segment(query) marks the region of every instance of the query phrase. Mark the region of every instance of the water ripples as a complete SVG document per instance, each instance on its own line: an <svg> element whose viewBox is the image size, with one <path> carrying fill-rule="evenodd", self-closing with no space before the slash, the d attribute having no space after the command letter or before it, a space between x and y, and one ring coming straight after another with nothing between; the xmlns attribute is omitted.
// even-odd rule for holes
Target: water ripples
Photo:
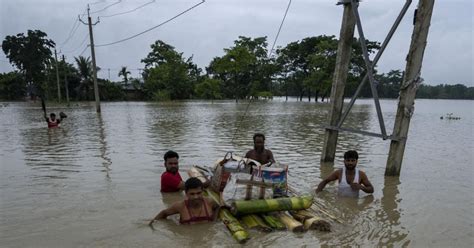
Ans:
<svg viewBox="0 0 474 248"><path fill-rule="evenodd" d="M67 236L75 245L110 246L125 244L143 246L145 241L184 246L200 242L209 246L230 246L235 244L221 224L207 225L211 232L199 228L185 229L167 221L159 224L163 233L151 235L128 225L151 215L171 203L159 191L159 176L164 171L163 154L168 150L176 150L180 155L180 166L183 171L194 164L209 166L230 150L241 156L253 146L252 137L255 132L262 132L267 136L266 144L272 151L279 162L290 165L289 184L302 193L313 193L317 184L335 169L343 165L342 157L345 150L354 149L360 152L359 167L367 173L375 188L375 194L357 200L341 199L336 196L336 184L329 184L317 199L319 205L342 220L342 224L334 223L334 231L328 234L316 232L301 234L281 232L258 236L249 241L249 246L311 247L316 246L393 246L431 245L426 239L437 245L451 244L440 237L455 241L456 246L465 246L472 238L473 209L474 199L468 197L473 187L471 167L473 143L472 133L474 124L470 102L418 102L412 122L400 180L383 176L390 141L340 131L335 163L319 164L329 104L274 100L268 102L260 101L252 102L246 114L247 102L221 101L189 101L162 103L122 102L102 104L102 114L95 113L93 103L76 103L70 108L52 104L47 111L64 112L69 115L59 129L46 129L39 103L11 103L1 109L0 132L0 152L1 162L0 187L2 199L1 216L9 216L0 222L6 228L0 238L8 237L12 242L30 232L26 242L39 239L42 235L55 236L74 232L78 237ZM359 100L342 127L381 132L371 100ZM381 101L388 134L390 134L396 111L396 101ZM439 120L443 112L458 112L464 118L456 122ZM21 231L19 223L24 223L25 213L38 222ZM95 226L95 235L88 236L86 231L88 226ZM59 218L41 218L42 211ZM37 233L45 224L52 230ZM98 220L108 219L107 224L97 224ZM123 220L114 220L114 216L121 216ZM79 225L68 226L69 221Z"/></svg>

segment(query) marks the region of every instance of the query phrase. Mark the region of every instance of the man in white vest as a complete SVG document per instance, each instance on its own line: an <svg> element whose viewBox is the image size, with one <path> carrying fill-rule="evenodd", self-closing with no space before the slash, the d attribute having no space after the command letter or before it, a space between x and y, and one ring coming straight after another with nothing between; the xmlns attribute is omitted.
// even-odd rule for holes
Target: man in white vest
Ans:
<svg viewBox="0 0 474 248"><path fill-rule="evenodd" d="M342 196L355 197L359 196L360 189L366 193L373 193L374 189L367 176L364 172L356 168L358 161L358 154L355 150L350 150L344 153L344 168L336 170L332 173L317 186L316 193L321 192L328 183L332 181L338 180L339 183L338 188L338 194Z"/></svg>

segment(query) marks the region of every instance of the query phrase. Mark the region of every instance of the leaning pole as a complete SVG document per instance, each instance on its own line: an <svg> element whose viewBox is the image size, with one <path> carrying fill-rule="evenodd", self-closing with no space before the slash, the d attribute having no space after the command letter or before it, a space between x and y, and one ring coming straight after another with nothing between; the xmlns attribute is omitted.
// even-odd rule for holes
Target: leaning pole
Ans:
<svg viewBox="0 0 474 248"><path fill-rule="evenodd" d="M343 107L345 85L347 78L352 48L352 44L356 20L352 12L352 5L349 3L344 4L344 9L337 52L336 62L330 98L331 106L329 117L329 124L332 126L336 126L341 116ZM338 137L338 130L326 129L325 133L323 149L321 158L321 162L334 162Z"/></svg>
<svg viewBox="0 0 474 248"><path fill-rule="evenodd" d="M429 30L432 13L434 4L434 0L420 0L414 21L415 23L409 52L407 58L407 62L400 90L400 94L396 117L393 132L393 136L401 138L396 140L391 140L390 148L385 171L385 176L399 176L408 135L410 121L414 111L414 104L417 88L422 83L421 74L421 68Z"/></svg>

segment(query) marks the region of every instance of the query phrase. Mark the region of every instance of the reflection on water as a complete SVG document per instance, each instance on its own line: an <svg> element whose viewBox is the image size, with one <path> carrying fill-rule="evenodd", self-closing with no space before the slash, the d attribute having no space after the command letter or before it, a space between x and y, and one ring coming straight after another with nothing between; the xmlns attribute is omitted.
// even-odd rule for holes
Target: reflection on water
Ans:
<svg viewBox="0 0 474 248"><path fill-rule="evenodd" d="M108 157L107 146L104 124L102 116L99 112L97 115L98 123L99 138L100 148L99 147L100 152L100 156L103 160L102 164L104 169L103 170L106 174L106 179L110 179L109 171L111 170L110 165L111 167L112 162L110 158Z"/></svg>
<svg viewBox="0 0 474 248"><path fill-rule="evenodd" d="M382 209L376 211L377 220L383 224L384 233L380 235L379 244L389 245L395 243L405 246L409 245L410 241L409 240L405 240L408 234L408 232L405 228L400 221L401 213L398 204L400 200L398 196L399 193L398 186L400 183L399 179L395 177L386 177L384 182L384 186L382 190L383 194L381 201Z"/></svg>
<svg viewBox="0 0 474 248"><path fill-rule="evenodd" d="M329 233L311 231L301 234L278 232L264 234L251 231L252 239L248 242L248 247L381 246L402 246L471 247L473 243L474 201L471 191L474 186L472 161L474 116L472 101L446 101L418 100L412 122L400 179L383 176L390 142L376 138L340 132L335 163L320 164L320 156L328 109L328 104L287 101L273 101L254 101L246 114L247 102L221 101L190 101L163 103L122 102L102 104L102 114L95 114L93 103L76 103L70 108L54 105L48 107L49 111L68 113L68 117L59 129L47 129L42 116L41 105L32 103L8 103L0 107L0 168L0 243L6 247L62 247L62 243L68 246L103 247L140 247L157 244L161 246L231 246L236 245L223 224L218 222L184 227L177 224L177 217L155 223L156 232L146 228L146 219L152 218L160 210L183 198L183 194L160 194L160 175L164 171L163 155L169 148L180 153L180 169L185 170L194 164L209 166L229 150L241 155L253 146L252 137L255 132L263 132L267 137L266 143L278 161L289 165L289 184L302 193L313 192L317 184L334 170L343 167L343 153L349 149L358 150L360 155L358 167L365 171L375 188L374 195L362 194L360 199L338 198L336 192L337 183L330 184L315 199L326 211L340 219L342 223L333 222L333 231ZM378 120L371 101L360 100L348 117L344 126L379 133ZM389 131L396 113L396 101L385 100L381 103ZM455 122L439 120L439 116L452 112L463 118Z"/></svg>

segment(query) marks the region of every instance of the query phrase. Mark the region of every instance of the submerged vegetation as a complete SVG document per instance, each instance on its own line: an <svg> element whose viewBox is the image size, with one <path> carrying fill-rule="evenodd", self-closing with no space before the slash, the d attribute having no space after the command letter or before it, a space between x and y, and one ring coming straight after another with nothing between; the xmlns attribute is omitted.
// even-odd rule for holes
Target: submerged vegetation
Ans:
<svg viewBox="0 0 474 248"><path fill-rule="evenodd" d="M212 59L204 71L195 64L192 57L187 58L172 46L162 41L158 40L150 46L151 50L141 62L146 65L140 78L130 78L126 67L122 67L118 75L124 79L120 83L98 78L99 93L102 100L151 100L156 101L190 99L226 99L271 98L275 96L296 96L301 102L304 98L310 101L328 100L335 64L338 41L334 36L319 35L292 42L271 52L269 57L267 37L254 38L239 36L232 47L224 48L224 55ZM56 62L51 51L55 44L44 32L28 30L27 35L21 34L5 37L2 48L10 62L17 70L6 73L0 73L0 100L22 100L28 95L40 95L54 101L57 96ZM66 80L70 99L78 101L94 99L92 64L88 57L79 56L74 58L76 64L71 64L64 61L57 61L61 92L66 92ZM474 99L474 88L459 84L452 85L442 84L437 86L421 85L416 96L422 98L461 99ZM346 97L352 96L365 73L365 66L360 45L354 39L345 93ZM397 98L404 73L399 70L392 70L387 73L376 73L377 87L379 98ZM378 42L367 41L369 53L375 53L380 48ZM367 83L360 93L360 97L372 97L370 88Z"/></svg>

